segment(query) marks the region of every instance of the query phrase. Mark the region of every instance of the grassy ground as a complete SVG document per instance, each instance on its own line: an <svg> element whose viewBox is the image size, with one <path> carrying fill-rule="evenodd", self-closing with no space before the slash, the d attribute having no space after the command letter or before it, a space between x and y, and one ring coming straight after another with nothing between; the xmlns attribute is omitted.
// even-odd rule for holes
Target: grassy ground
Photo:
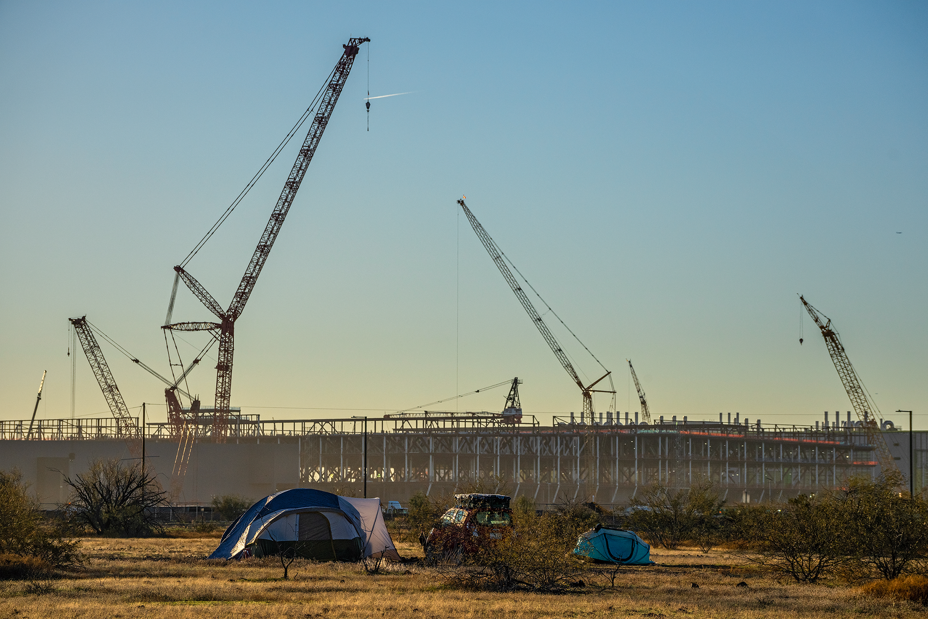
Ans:
<svg viewBox="0 0 928 619"><path fill-rule="evenodd" d="M924 617L924 607L906 602L888 602L860 596L855 588L846 586L802 585L780 582L725 552L653 551L654 567L622 569L612 589L603 571L585 576L586 586L560 594L480 593L448 589L434 571L413 565L390 565L384 574L370 576L354 564L294 562L288 580L282 580L281 564L270 559L228 563L203 560L219 543L216 537L178 539L84 539L82 547L87 563L62 579L43 582L0 582L0 617L32 618L187 617L294 617L355 618L405 617L455 619L470 617L638 617L661 618L775 617L793 619L812 617ZM401 545L401 554L414 557L420 550L412 545ZM749 587L735 587L744 580Z"/></svg>

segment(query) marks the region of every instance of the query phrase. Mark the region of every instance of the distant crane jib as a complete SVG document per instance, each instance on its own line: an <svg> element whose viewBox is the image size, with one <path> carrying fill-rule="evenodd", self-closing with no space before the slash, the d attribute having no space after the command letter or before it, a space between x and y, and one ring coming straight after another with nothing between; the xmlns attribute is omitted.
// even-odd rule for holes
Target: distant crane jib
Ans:
<svg viewBox="0 0 928 619"><path fill-rule="evenodd" d="M581 390L583 397L583 413L592 417L593 411L592 391L591 387L610 375L609 371L600 378L589 385L585 386L567 355L515 278L508 266L503 253L466 205L462 198L456 202L461 206L475 232L499 270L549 347L570 377ZM614 393L613 390L606 393Z"/></svg>
<svg viewBox="0 0 928 619"><path fill-rule="evenodd" d="M631 361L630 358L628 361L632 377L635 384L641 407L642 418L645 422L650 423L651 417L645 394L641 386Z"/></svg>
<svg viewBox="0 0 928 619"><path fill-rule="evenodd" d="M502 258L502 252L491 237L462 200L458 200L458 204L462 207L475 232L506 281L546 342L572 380L584 391L585 386L560 345L545 323L532 303L523 290Z"/></svg>
<svg viewBox="0 0 928 619"><path fill-rule="evenodd" d="M86 316L70 320L97 381L112 413L117 422L118 431L119 435L127 439L127 443L134 456L140 455L140 446L135 442L141 438L139 427L132 418L105 359L98 343L86 320Z"/></svg>
<svg viewBox="0 0 928 619"><path fill-rule="evenodd" d="M831 325L831 319L812 306L800 294L800 301L822 333L827 349L852 405L866 432L870 443L875 449L883 474L899 471L880 428L882 416L874 401L869 396L850 360L843 345L840 341L837 330Z"/></svg>
<svg viewBox="0 0 928 619"><path fill-rule="evenodd" d="M44 370L40 383L37 395L37 399L34 408L30 422L29 428L27 434L27 440L31 439L33 427L39 404L41 400L45 379L47 374L47 370Z"/></svg>

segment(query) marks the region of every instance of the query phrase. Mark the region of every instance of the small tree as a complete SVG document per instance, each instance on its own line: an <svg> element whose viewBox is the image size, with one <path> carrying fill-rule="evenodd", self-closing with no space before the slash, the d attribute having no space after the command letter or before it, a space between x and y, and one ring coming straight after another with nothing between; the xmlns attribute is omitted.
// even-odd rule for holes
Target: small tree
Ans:
<svg viewBox="0 0 928 619"><path fill-rule="evenodd" d="M10 555L31 559L25 564L34 565L45 565L51 567L63 567L78 562L77 542L68 540L60 523L47 521L40 510L38 503L28 492L28 486L22 480L21 474L17 471L9 472L0 470L0 555Z"/></svg>
<svg viewBox="0 0 928 619"><path fill-rule="evenodd" d="M408 529L408 535L410 540L417 540L422 542L431 529L436 523L441 516L445 509L431 500L423 492L419 491L410 498L406 522Z"/></svg>
<svg viewBox="0 0 928 619"><path fill-rule="evenodd" d="M71 509L73 521L90 528L97 534L129 537L150 535L161 526L155 508L167 504L166 495L150 471L143 472L139 463L125 464L117 460L94 460L86 472L64 480L72 489Z"/></svg>
<svg viewBox="0 0 928 619"><path fill-rule="evenodd" d="M844 515L844 521L850 525L853 539L851 553L860 565L873 570L886 580L891 580L903 574L917 560L928 555L928 503L920 497L901 496L896 489L902 485L901 475L897 473L872 482L865 478L850 479L846 488L833 492L830 499Z"/></svg>
<svg viewBox="0 0 928 619"><path fill-rule="evenodd" d="M719 513L724 503L717 489L712 482L705 478L696 478L689 488L674 490L663 484L659 483L646 487L641 493L641 497L633 500L632 505L636 508L628 518L628 523L631 528L645 532L651 541L669 549L674 549L681 543L688 540L696 541L702 548L711 548L719 531Z"/></svg>
<svg viewBox="0 0 928 619"><path fill-rule="evenodd" d="M846 562L848 558L849 543L844 515L830 497L800 495L790 501L779 510L768 511L760 519L755 534L755 539L762 554L758 560L799 582L816 582L834 568Z"/></svg>

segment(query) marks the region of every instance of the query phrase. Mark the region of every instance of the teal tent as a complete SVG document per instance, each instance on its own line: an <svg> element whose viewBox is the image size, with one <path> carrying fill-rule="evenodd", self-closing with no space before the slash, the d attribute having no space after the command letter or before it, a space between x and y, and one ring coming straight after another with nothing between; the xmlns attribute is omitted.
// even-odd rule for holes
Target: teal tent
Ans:
<svg viewBox="0 0 928 619"><path fill-rule="evenodd" d="M615 528L598 525L595 528L581 535L574 550L574 554L592 559L598 562L602 562L626 565L654 565L649 556L651 547L633 532Z"/></svg>

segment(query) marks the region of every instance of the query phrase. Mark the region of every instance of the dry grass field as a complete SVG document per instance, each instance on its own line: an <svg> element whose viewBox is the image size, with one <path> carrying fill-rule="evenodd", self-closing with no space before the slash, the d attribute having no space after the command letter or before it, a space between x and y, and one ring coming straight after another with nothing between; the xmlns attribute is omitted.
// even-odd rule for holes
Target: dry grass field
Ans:
<svg viewBox="0 0 928 619"><path fill-rule="evenodd" d="M93 618L269 617L379 618L402 617L456 619L470 617L634 617L665 618L774 617L789 619L816 617L924 617L925 607L907 602L889 602L861 596L857 588L843 585L801 585L779 581L721 550L704 555L694 551L653 551L654 567L622 569L612 589L604 572L592 571L584 577L586 585L558 594L464 592L447 587L437 572L411 564L388 566L383 574L369 575L354 564L296 562L290 569L290 580L281 580L282 569L276 561L213 562L202 559L219 543L216 537L180 539L83 539L84 566L57 580L33 582L0 582L0 617L47 619L79 617ZM412 545L400 545L401 555L415 557L420 550ZM748 587L735 586L743 580Z"/></svg>

